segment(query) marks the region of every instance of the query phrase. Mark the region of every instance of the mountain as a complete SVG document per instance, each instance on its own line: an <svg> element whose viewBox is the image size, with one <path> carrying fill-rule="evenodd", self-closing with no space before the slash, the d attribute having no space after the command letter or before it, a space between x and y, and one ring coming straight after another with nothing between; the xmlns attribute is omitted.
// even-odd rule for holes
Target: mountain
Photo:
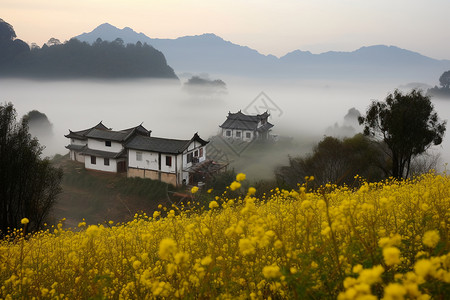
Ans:
<svg viewBox="0 0 450 300"><path fill-rule="evenodd" d="M130 28L119 29L107 23L97 26L92 32L82 34L74 38L93 44L99 37L103 40L112 41L118 38L122 39L125 43L135 43L138 41L149 44L162 52L165 56L169 65L173 67L176 72L197 72L222 73L244 75L257 72L265 72L264 66L277 63L278 59L272 55L266 56L261 54L255 50L245 46L234 44L210 33L192 36L186 36L175 39L156 39L150 38L142 33L135 32Z"/></svg>
<svg viewBox="0 0 450 300"><path fill-rule="evenodd" d="M177 73L186 72L199 73L203 72L219 74L227 74L239 76L278 77L328 78L333 79L351 78L384 79L398 78L411 81L435 81L445 71L450 69L450 60L438 60L424 56L418 53L392 46L379 45L360 48L351 52L338 52L332 51L319 54L313 54L308 51L295 50L279 58L272 55L264 55L255 50L248 47L235 44L211 33L192 36L186 36L174 39L157 39L151 38L142 33L138 33L127 27L120 29L106 23L99 26L92 31L75 37L80 40L92 43L98 38L110 41L120 38L126 43L135 43L139 41L149 44L164 53L169 64L174 68Z"/></svg>
<svg viewBox="0 0 450 300"><path fill-rule="evenodd" d="M284 69L288 72L292 72L300 69L311 77L319 77L327 74L347 77L351 77L355 76L361 79L391 79L400 78L411 81L428 81L435 82L440 75L446 70L450 69L450 60L438 60L427 57L415 52L399 48L394 46L378 45L363 47L351 52L337 52L333 51L317 54L298 50L291 52L280 58L280 62L284 65Z"/></svg>

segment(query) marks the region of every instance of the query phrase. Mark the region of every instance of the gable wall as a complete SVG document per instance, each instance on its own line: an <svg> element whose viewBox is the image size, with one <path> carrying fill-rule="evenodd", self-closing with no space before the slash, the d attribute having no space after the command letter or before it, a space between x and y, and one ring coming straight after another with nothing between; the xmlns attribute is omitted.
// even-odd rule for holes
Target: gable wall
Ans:
<svg viewBox="0 0 450 300"><path fill-rule="evenodd" d="M123 147L121 143L113 141L111 141L111 147L109 147L105 146L105 142L104 140L100 140L88 138L88 146L90 149L97 150L112 152L119 152L123 150Z"/></svg>
<svg viewBox="0 0 450 300"><path fill-rule="evenodd" d="M158 170L158 153L142 151L138 150L130 149L128 149L128 166L134 168L153 170ZM136 153L139 152L142 154L142 160L140 161L137 160L137 156Z"/></svg>
<svg viewBox="0 0 450 300"><path fill-rule="evenodd" d="M87 141L86 140L82 140L71 138L70 141L71 144L74 145L86 145L87 143Z"/></svg>

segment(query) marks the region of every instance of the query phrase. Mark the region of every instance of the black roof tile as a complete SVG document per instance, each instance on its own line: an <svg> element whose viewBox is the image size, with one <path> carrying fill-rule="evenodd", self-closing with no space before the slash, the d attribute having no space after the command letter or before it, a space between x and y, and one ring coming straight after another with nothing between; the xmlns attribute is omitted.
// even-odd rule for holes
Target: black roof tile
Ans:
<svg viewBox="0 0 450 300"><path fill-rule="evenodd" d="M202 140L196 133L191 140L182 140L162 138L155 137L141 136L138 135L134 137L128 142L125 144L125 148L145 151L165 153L176 154L181 153L187 149L191 142L195 140L199 142L203 145L205 145L209 142Z"/></svg>

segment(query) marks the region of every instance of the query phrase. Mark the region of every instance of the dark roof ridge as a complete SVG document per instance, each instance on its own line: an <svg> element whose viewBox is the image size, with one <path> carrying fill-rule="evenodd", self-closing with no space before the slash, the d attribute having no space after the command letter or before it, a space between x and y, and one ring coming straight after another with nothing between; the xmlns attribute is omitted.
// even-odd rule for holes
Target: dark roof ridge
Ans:
<svg viewBox="0 0 450 300"><path fill-rule="evenodd" d="M125 147L128 148L167 153L181 153L185 151L191 143L195 140L199 142L203 145L206 145L208 142L200 138L196 132L191 139L187 140L148 136L136 135L126 143Z"/></svg>

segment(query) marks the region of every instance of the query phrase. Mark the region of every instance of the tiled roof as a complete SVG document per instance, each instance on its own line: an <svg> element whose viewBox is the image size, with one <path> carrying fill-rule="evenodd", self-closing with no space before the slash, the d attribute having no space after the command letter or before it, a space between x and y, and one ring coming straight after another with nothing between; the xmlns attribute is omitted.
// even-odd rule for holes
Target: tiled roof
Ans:
<svg viewBox="0 0 450 300"><path fill-rule="evenodd" d="M227 167L229 163L219 163L212 160L206 160L200 163L196 164L195 164L188 168L183 170L191 173L212 174L217 172L222 169Z"/></svg>
<svg viewBox="0 0 450 300"><path fill-rule="evenodd" d="M181 153L186 150L190 143L195 140L199 142L203 145L205 145L209 142L202 140L196 133L191 140L182 140L172 139L153 137L141 136L137 135L125 144L125 148L153 152L165 153L176 154Z"/></svg>
<svg viewBox="0 0 450 300"><path fill-rule="evenodd" d="M79 131L73 131L69 130L69 134L67 135L65 135L65 137L70 138L72 138L84 140L86 139L86 134L87 134L92 130L96 129L105 130L111 130L105 126L101 120L101 122L94 126L94 127Z"/></svg>
<svg viewBox="0 0 450 300"><path fill-rule="evenodd" d="M269 115L267 111L262 114L254 115L248 115L244 114L240 111L236 112L238 113L233 113L229 112L227 119L220 127L226 129L232 129L249 130L253 131L258 129L258 123L262 120L267 119ZM268 129L274 126L269 123L271 125Z"/></svg>
<svg viewBox="0 0 450 300"><path fill-rule="evenodd" d="M127 137L129 133L125 132L116 131L108 130L94 129L90 131L85 135L88 138L100 139L105 140L109 140L113 141L122 142Z"/></svg>
<svg viewBox="0 0 450 300"><path fill-rule="evenodd" d="M273 127L274 125L268 122L266 123L257 129L257 131L261 132L266 131Z"/></svg>
<svg viewBox="0 0 450 300"><path fill-rule="evenodd" d="M70 150L80 151L88 147L85 145L69 144L69 145L65 147Z"/></svg>
<svg viewBox="0 0 450 300"><path fill-rule="evenodd" d="M70 131L68 135L64 137L84 140L88 138L116 141L119 142L124 142L134 134L137 134L149 136L151 132L143 127L142 124L131 128L119 131L114 131L109 128L105 127L101 122L95 126L91 128L79 131Z"/></svg>
<svg viewBox="0 0 450 300"><path fill-rule="evenodd" d="M86 148L80 152L80 154L92 156L108 158L119 158L126 157L126 150L123 150L119 152L112 152L97 150Z"/></svg>

